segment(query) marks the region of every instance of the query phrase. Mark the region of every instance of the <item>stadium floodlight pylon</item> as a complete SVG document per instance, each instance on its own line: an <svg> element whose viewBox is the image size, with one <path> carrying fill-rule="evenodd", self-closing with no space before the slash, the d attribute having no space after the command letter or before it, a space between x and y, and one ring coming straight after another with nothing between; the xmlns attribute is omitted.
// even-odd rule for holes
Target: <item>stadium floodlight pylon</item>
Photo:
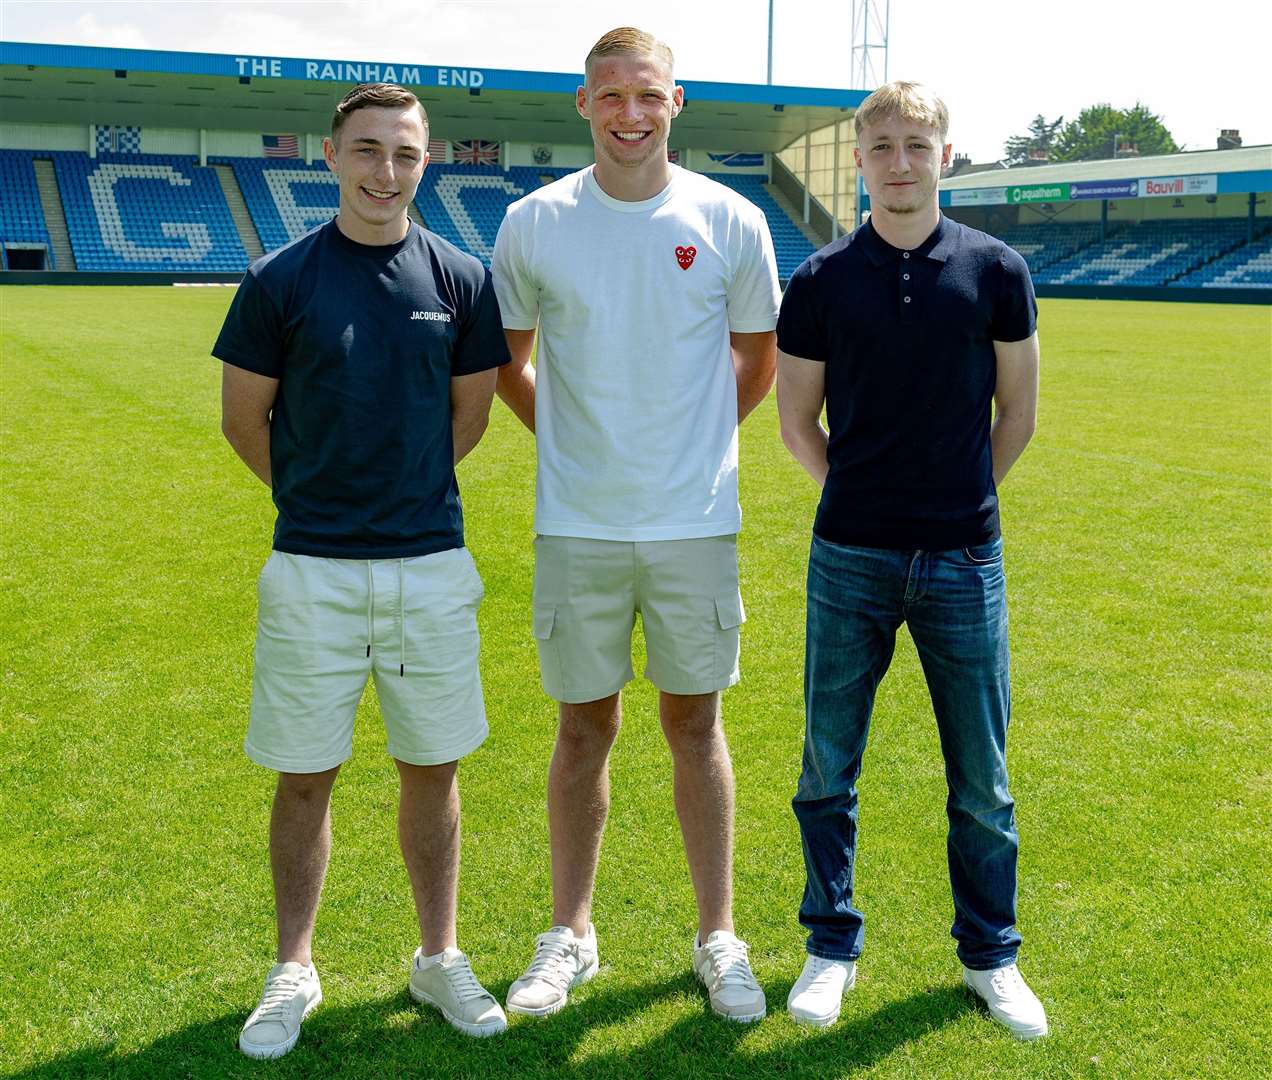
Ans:
<svg viewBox="0 0 1272 1080"><path fill-rule="evenodd" d="M888 82L888 39L890 20L890 0L853 0L851 68L854 88L872 90Z"/></svg>

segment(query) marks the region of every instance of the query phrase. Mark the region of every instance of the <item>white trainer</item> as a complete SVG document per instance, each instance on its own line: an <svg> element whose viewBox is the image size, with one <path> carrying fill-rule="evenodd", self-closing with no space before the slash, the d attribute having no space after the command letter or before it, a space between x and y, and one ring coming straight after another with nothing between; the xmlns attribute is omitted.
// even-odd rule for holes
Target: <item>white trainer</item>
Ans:
<svg viewBox="0 0 1272 1080"><path fill-rule="evenodd" d="M695 974L707 989L711 1007L717 1015L730 1020L743 1023L757 1021L765 1017L766 1007L765 996L749 965L747 944L728 931L717 930L710 934L704 945L695 939L693 962Z"/></svg>
<svg viewBox="0 0 1272 1080"><path fill-rule="evenodd" d="M417 949L413 957L409 988L414 1000L435 1006L456 1029L476 1037L486 1037L505 1031L507 1024L505 1014L496 1000L478 981L465 954L454 946L445 948L438 959L426 961L421 949Z"/></svg>
<svg viewBox="0 0 1272 1080"><path fill-rule="evenodd" d="M843 994L854 988L856 976L855 961L839 961L809 954L799 977L788 994L787 1008L792 1018L799 1023L822 1027L832 1025L839 1017Z"/></svg>
<svg viewBox="0 0 1272 1080"><path fill-rule="evenodd" d="M1016 964L1012 964L988 970L963 969L963 983L986 1004L992 1018L1004 1026L1018 1039L1031 1040L1048 1035L1048 1026L1044 1007L1022 978Z"/></svg>
<svg viewBox="0 0 1272 1080"><path fill-rule="evenodd" d="M598 969L598 949L595 928L589 923L586 937L578 938L568 926L556 926L537 936L534 957L523 975L510 986L507 997L507 1006L510 1011L528 1016L544 1016L557 1012L568 1002L568 989L584 984L594 976Z"/></svg>
<svg viewBox="0 0 1272 1080"><path fill-rule="evenodd" d="M260 1002L247 1019L239 1036L239 1049L247 1056L257 1059L277 1058L289 1052L297 1042L303 1020L322 1000L319 978L313 965L286 962L277 964L268 972Z"/></svg>

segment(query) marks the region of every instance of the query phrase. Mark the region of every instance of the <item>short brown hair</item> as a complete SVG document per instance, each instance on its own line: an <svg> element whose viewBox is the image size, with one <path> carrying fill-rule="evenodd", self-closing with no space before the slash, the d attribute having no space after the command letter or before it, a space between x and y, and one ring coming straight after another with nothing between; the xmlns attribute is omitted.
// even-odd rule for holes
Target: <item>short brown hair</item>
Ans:
<svg viewBox="0 0 1272 1080"><path fill-rule="evenodd" d="M665 62L670 73L674 67L674 57L672 51L668 45L646 32L633 27L620 27L607 32L595 43L585 60L585 77L589 73L593 60L597 58L618 55L649 55Z"/></svg>
<svg viewBox="0 0 1272 1080"><path fill-rule="evenodd" d="M943 143L950 124L948 110L943 101L924 85L916 82L894 81L878 88L865 99L855 112L854 123L856 134L859 138L864 127L875 122L895 117L932 128L938 132Z"/></svg>
<svg viewBox="0 0 1272 1080"><path fill-rule="evenodd" d="M361 109L371 107L398 108L418 107L425 131L425 141L428 136L429 121L423 105L413 93L398 85L382 83L358 84L344 96L337 105L331 121L331 139L337 141L339 132L348 116Z"/></svg>

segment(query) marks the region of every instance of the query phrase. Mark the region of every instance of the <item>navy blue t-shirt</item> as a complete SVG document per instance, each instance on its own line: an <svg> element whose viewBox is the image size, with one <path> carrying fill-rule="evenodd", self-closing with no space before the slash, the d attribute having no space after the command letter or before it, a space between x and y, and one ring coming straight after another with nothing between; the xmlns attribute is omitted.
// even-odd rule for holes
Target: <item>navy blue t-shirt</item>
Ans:
<svg viewBox="0 0 1272 1080"><path fill-rule="evenodd" d="M273 547L284 552L321 557L386 558L419 556L463 546L462 511L454 472L449 380L504 364L509 359L491 276L477 259L412 223L403 242L369 247L346 238L333 220L253 263L239 287L212 353L227 363L280 381L269 426L273 496L278 512Z"/></svg>
<svg viewBox="0 0 1272 1080"><path fill-rule="evenodd" d="M998 499L993 480L990 438L991 406L996 383L994 343L1026 340L1036 329L1036 301L1027 265L1019 254L995 238L942 217L936 230L914 251L902 251L885 242L868 221L851 234L819 250L796 270L784 295L777 330L779 348L788 355L825 363L829 471L814 525L816 535L833 543L891 549L944 550L987 543L999 535Z"/></svg>

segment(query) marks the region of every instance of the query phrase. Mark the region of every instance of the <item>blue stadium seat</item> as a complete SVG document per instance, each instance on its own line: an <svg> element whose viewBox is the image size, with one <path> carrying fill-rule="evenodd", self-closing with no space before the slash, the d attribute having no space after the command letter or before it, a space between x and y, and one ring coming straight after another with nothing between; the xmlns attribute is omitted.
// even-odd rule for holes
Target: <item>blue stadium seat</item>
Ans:
<svg viewBox="0 0 1272 1080"><path fill-rule="evenodd" d="M278 159L227 157L209 157L211 164L229 164L232 168L263 247L267 253L285 244L333 217L337 212L339 200L338 181L322 161L312 164L296 159Z"/></svg>
<svg viewBox="0 0 1272 1080"><path fill-rule="evenodd" d="M53 159L70 237L78 269L87 271L240 272L248 260L214 171L200 166L192 156L103 154L94 159L84 153L60 151L47 154Z"/></svg>
<svg viewBox="0 0 1272 1080"><path fill-rule="evenodd" d="M53 263L52 248L38 191L33 163L36 152L24 150L0 150L0 247L12 244L44 244L50 268Z"/></svg>

